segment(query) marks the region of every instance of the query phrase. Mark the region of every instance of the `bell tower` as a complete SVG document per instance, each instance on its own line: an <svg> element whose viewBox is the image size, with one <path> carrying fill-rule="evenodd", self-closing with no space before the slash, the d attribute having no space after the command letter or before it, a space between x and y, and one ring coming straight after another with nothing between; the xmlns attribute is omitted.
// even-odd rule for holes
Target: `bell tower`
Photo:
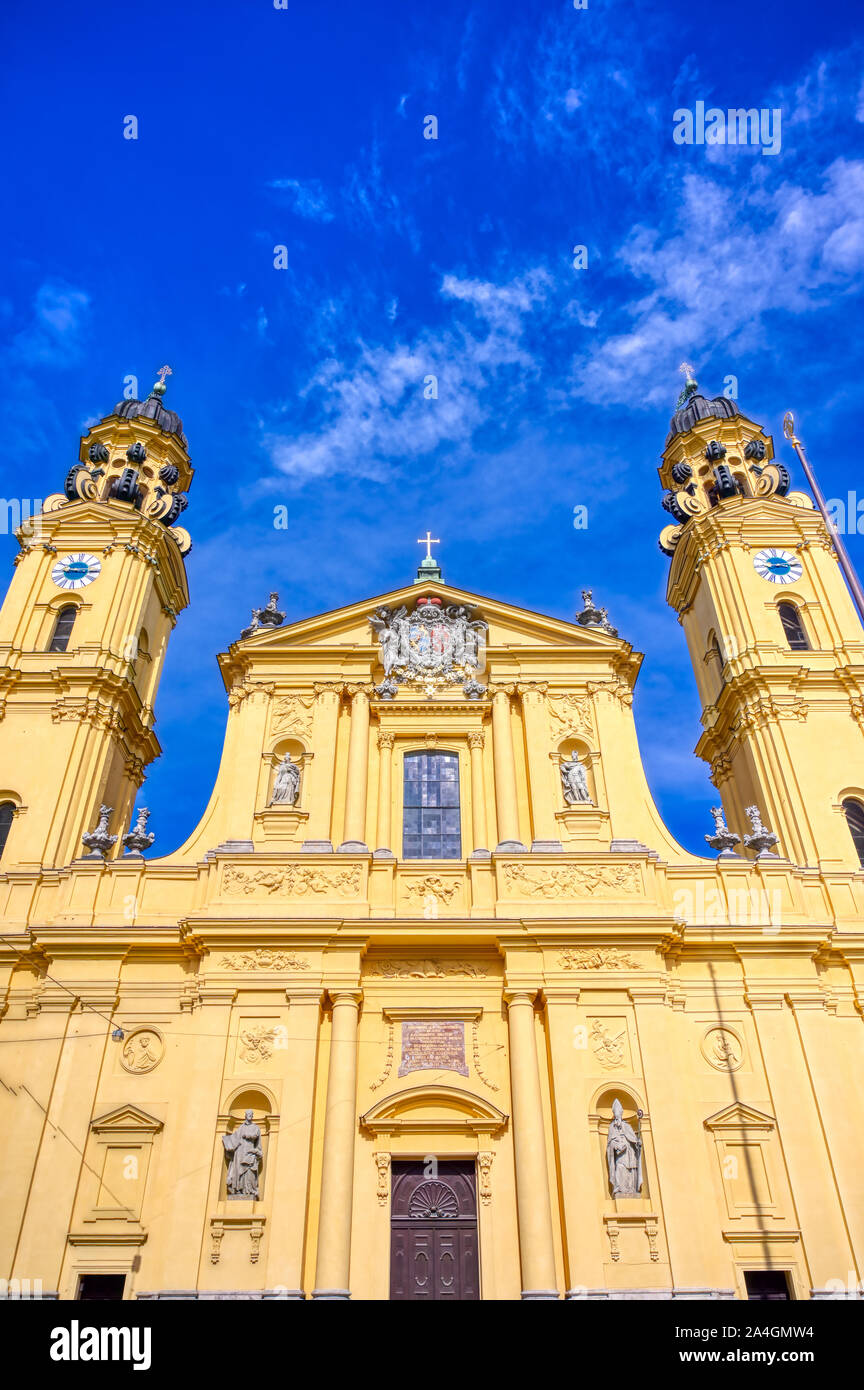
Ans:
<svg viewBox="0 0 864 1390"><path fill-rule="evenodd" d="M661 532L660 548L672 558L666 596L683 626L701 700L703 731L695 751L708 763L731 829L743 838L751 831L746 808L756 805L766 825L780 837L776 852L797 864L855 870L863 862L851 833L857 813L849 807L864 806L864 630L839 566L834 537L808 494L792 490L789 472L774 456L773 439L725 397L705 398L690 369L672 421L659 472L664 489L663 505L674 521Z"/></svg>
<svg viewBox="0 0 864 1390"><path fill-rule="evenodd" d="M20 551L0 616L0 798L9 825L0 869L61 866L86 853L81 836L96 826L102 803L112 808L108 829L117 837L112 853L117 855L146 766L161 752L154 730L154 703L170 634L189 597L184 559L192 546L188 532L175 524L187 505L186 491L193 477L180 417L163 406L165 367L146 401L124 400L81 439L79 460L65 477L64 491L45 498L41 513L16 531Z"/></svg>

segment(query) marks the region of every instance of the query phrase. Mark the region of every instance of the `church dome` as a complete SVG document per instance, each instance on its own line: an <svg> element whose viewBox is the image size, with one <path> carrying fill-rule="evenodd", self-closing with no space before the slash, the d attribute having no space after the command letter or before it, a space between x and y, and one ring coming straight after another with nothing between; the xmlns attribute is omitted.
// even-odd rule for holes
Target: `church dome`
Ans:
<svg viewBox="0 0 864 1390"><path fill-rule="evenodd" d="M676 435L685 433L692 429L699 420L711 418L726 419L738 416L740 412L734 401L724 396L708 399L700 394L692 394L683 406L677 409L670 422L670 431L666 442L667 446Z"/></svg>
<svg viewBox="0 0 864 1390"><path fill-rule="evenodd" d="M154 392L145 401L131 400L122 400L114 409L113 415L130 420L141 417L152 419L163 432L177 436L185 449L189 449L183 429L182 421L179 415L163 406L158 394Z"/></svg>

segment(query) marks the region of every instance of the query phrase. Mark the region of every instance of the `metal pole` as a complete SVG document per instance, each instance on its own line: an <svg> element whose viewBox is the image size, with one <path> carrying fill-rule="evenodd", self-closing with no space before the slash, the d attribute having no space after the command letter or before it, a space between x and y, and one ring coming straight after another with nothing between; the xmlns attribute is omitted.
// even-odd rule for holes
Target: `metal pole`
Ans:
<svg viewBox="0 0 864 1390"><path fill-rule="evenodd" d="M794 419L791 411L787 411L784 416L783 423L784 434L794 448L816 501L817 507L833 540L840 565L859 613L859 617L864 625L864 591L855 571L842 538L829 517L825 499L805 452L801 442L794 433Z"/></svg>

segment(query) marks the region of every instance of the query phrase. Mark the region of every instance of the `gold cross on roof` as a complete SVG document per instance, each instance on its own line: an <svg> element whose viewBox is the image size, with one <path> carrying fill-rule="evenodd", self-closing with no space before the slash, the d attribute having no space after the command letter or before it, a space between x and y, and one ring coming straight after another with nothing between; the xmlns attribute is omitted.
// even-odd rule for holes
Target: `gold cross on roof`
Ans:
<svg viewBox="0 0 864 1390"><path fill-rule="evenodd" d="M428 529L426 536L417 540L417 544L425 544L427 547L427 559L432 559L431 552L431 544L441 544L440 539L431 538L431 533Z"/></svg>
<svg viewBox="0 0 864 1390"><path fill-rule="evenodd" d="M157 374L156 374L162 384L164 385L165 377L173 374L172 369L167 364L158 369Z"/></svg>

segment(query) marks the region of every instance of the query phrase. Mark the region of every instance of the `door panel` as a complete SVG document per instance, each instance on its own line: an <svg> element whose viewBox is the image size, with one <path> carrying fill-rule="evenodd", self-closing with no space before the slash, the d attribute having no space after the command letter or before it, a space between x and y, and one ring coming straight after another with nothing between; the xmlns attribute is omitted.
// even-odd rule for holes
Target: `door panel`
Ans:
<svg viewBox="0 0 864 1390"><path fill-rule="evenodd" d="M391 1300L479 1300L479 1267L476 1208L476 1183L473 1163L469 1161L440 1162L435 1178L427 1177L423 1163L414 1161L393 1163L393 1192L391 1218Z"/></svg>

